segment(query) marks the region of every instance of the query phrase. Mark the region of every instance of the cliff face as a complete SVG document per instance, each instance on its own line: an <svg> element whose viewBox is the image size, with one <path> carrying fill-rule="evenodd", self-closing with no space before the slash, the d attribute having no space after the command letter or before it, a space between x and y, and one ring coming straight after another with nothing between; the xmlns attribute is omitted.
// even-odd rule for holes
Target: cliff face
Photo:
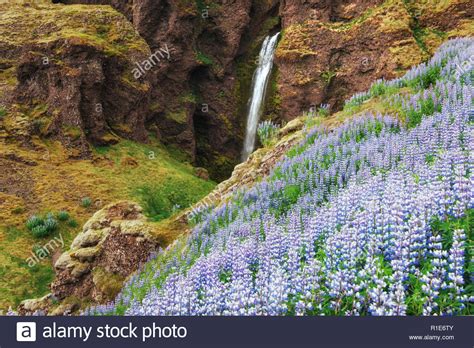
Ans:
<svg viewBox="0 0 474 348"><path fill-rule="evenodd" d="M236 62L240 57L244 57L249 46L258 36L264 20L277 10L278 0L262 2L249 0L231 1L190 1L146 0L142 1L78 0L64 0L63 3L109 4L122 13L129 19L148 44L152 53L165 47L170 50L170 59L164 61L146 73L146 78L152 81L150 100L146 114L146 124L148 128L155 131L164 143L174 145L185 151L193 162L200 166L208 168L212 177L219 180L226 178L240 157L245 120L241 109L240 81Z"/></svg>
<svg viewBox="0 0 474 348"><path fill-rule="evenodd" d="M266 34L282 29L271 87L266 104L266 116L282 121L289 121L312 107L326 102L336 111L351 94L367 89L371 82L379 78L391 78L425 59L447 38L472 32L472 7L467 0L433 1L380 0L334 1L323 0L299 1L220 0L215 1L129 0L54 0L66 4L83 4L82 9L90 12L87 39L93 38L95 45L77 39L69 40L62 38L39 43L30 38L23 41L22 51L4 58L20 61L17 71L18 86L15 92L15 103L35 106L48 104L48 112L56 118L42 131L46 134L62 134L60 128L81 128L86 137L62 137L79 149L79 156L87 153L86 139L96 144L114 142L114 134L145 142L149 134L153 134L164 143L177 147L186 152L191 162L208 169L213 179L222 180L228 176L239 160L245 126L246 105L258 49ZM45 5L41 11L60 12L76 11L69 5ZM60 27L61 23L47 23L36 31L50 33ZM121 47L96 48L100 40L114 42ZM97 5L110 5L126 17L112 20L114 10ZM51 56L51 64L45 67L42 63L44 56ZM71 31L80 29L65 23ZM33 11L33 6L27 6L25 11Z"/></svg>
<svg viewBox="0 0 474 348"><path fill-rule="evenodd" d="M389 79L399 75L408 68L427 59L444 40L459 35L473 35L472 19L474 10L470 1L461 0L447 1L441 5L435 1L371 0L349 1L307 1L303 4L299 1L288 0L282 3L281 10L282 23L284 34L278 49L276 63L280 71L278 83L281 96L282 119L290 120L299 115L304 111L324 103L330 104L332 109L338 110L350 95L367 89L374 80L381 78Z"/></svg>
<svg viewBox="0 0 474 348"><path fill-rule="evenodd" d="M0 49L1 71L4 83L0 86L1 103L8 106L9 112L16 115L16 122L6 125L7 137L29 139L33 134L58 139L71 148L71 157L87 157L89 153L89 142L100 145L115 142L118 136L141 141L146 141L145 118L148 104L150 84L148 80L135 81L130 73L135 61L145 59L150 54L147 45L135 32L131 24L120 14L108 7L90 8L70 7L57 7L46 2L32 5L1 5L2 24L0 28Z"/></svg>

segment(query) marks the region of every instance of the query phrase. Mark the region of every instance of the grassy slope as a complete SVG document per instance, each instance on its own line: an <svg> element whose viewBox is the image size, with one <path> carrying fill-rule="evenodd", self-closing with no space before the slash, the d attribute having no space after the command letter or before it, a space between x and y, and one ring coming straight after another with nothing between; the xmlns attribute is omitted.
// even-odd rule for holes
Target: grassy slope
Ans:
<svg viewBox="0 0 474 348"><path fill-rule="evenodd" d="M388 114L400 117L401 122L406 124L408 115L401 106L391 103L392 97L398 94L403 95L413 95L429 88L409 83L407 87L399 87L387 88L371 96L363 102L355 104L347 103L345 108L341 111L325 117L319 115L313 116L303 116L299 119L308 126L295 134L298 138L303 139L311 128L317 125L322 125L333 128L341 124L348 119L367 113L378 114ZM159 287L173 269L164 266L182 252L187 246L183 238L179 240L183 243L178 243L176 247L168 252L161 254L154 260L148 263L139 275L139 279L145 281L133 283L126 288L125 293L133 299L141 300L152 287ZM452 234L452 230L461 228L468 232L468 241L472 241L472 233L473 213L472 209L467 211L466 216L460 219L451 218L445 221L436 220L432 222L432 228L444 234ZM305 151L308 144L304 143L292 147L285 156L292 157ZM112 314L123 315L128 306L119 302ZM292 196L289 200L293 205L301 193L299 190L296 194L289 192ZM221 221L218 225L210 228L220 228L227 225L228 221ZM267 154L273 151L272 145L262 149ZM433 75L433 83L441 78L439 72ZM237 195L229 199L238 203L241 196ZM421 309L416 308L415 315L422 315ZM434 108L423 116L428 116L435 112ZM164 270L156 279L156 270ZM274 172L268 180L280 174L278 172ZM216 206L223 202L217 202ZM371 94L374 89L370 88Z"/></svg>
<svg viewBox="0 0 474 348"><path fill-rule="evenodd" d="M57 143L49 143L36 139L37 143L50 152L25 150L14 144L1 144L0 154L13 153L24 159L37 162L36 166L20 166L16 168L18 175L22 175L27 180L18 182L18 195L0 193L0 200L2 207L0 211L0 282L2 286L0 290L0 309L24 299L41 296L48 292L48 285L52 278L51 258L47 259L38 267L30 269L25 262L34 245L44 245L50 238L34 239L24 225L30 214L42 214L66 210L77 223L77 227L72 227L63 222L54 237L61 233L65 239L67 248L83 223L99 208L113 201L127 199L144 203L144 188L150 188L153 194L173 204L179 204L182 208L206 195L214 186L213 182L203 180L195 176L192 167L179 161L179 154L172 153L157 143L146 145L125 141L111 147L96 149L97 155L93 160L68 160L61 145ZM165 234L171 241L183 230L172 227L172 220L168 219L156 223L157 232ZM93 203L88 207L82 207L81 202L84 197L89 197ZM26 193L21 186L26 182L32 190ZM45 153L49 153L49 159L45 160ZM173 208L168 205L161 208L168 209ZM182 193L178 197L175 192Z"/></svg>
<svg viewBox="0 0 474 348"><path fill-rule="evenodd" d="M0 310L27 298L39 297L47 293L49 284L53 276L51 256L39 265L29 269L26 261L35 245L42 246L54 236L62 235L67 249L84 222L100 207L118 200L132 200L140 202L150 211L152 220L160 221L155 223L157 233L164 234L170 242L184 230L183 226L175 226L176 222L168 218L172 213L174 204L184 208L207 194L216 184L196 177L192 166L184 162L184 156L176 151L167 149L152 139L148 145L125 141L111 147L95 149L92 160L70 160L71 150L64 148L59 142L37 137L32 137L33 147L22 145L21 137L29 135L29 121L43 117L42 110L23 110L20 105L16 111L6 109L2 106L0 116L0 163L2 170L0 187ZM21 1L0 5L0 46L13 51L28 44L44 44L56 40L69 40L96 47L109 55L132 56L149 50L144 40L139 37L130 23L119 13L107 6L69 5L52 5L50 1ZM68 211L73 222L61 222L58 230L50 237L42 239L33 238L25 226L25 221L33 214L44 214L61 210ZM0 71L0 105L16 85L16 60L12 57L0 62L10 67ZM91 206L82 206L81 201L86 197L91 199Z"/></svg>

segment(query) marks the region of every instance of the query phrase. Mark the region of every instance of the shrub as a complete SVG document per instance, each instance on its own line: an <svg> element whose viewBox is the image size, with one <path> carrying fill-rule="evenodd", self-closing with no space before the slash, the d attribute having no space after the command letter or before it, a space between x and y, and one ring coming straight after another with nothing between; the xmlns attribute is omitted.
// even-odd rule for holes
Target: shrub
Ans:
<svg viewBox="0 0 474 348"><path fill-rule="evenodd" d="M91 198L87 197L83 197L85 198L82 198L80 205L85 208L90 207L92 203L92 202Z"/></svg>
<svg viewBox="0 0 474 348"><path fill-rule="evenodd" d="M370 95L373 97L381 96L381 95L385 94L386 90L386 83L385 85L384 81L380 81L373 84L370 89Z"/></svg>
<svg viewBox="0 0 474 348"><path fill-rule="evenodd" d="M45 237L45 236L49 235L49 232L46 226L44 225L40 225L35 227L34 227L31 231L34 237L39 238Z"/></svg>
<svg viewBox="0 0 474 348"><path fill-rule="evenodd" d="M263 121L265 122L261 122L258 126L257 133L260 141L262 145L267 146L269 146L275 139L277 135L279 130L279 126L270 121Z"/></svg>
<svg viewBox="0 0 474 348"><path fill-rule="evenodd" d="M6 109L2 106L0 106L0 118L3 118L7 113Z"/></svg>
<svg viewBox="0 0 474 348"><path fill-rule="evenodd" d="M66 211L59 211L57 214L57 219L60 221L67 221L69 218L70 217L68 212Z"/></svg>
<svg viewBox="0 0 474 348"><path fill-rule="evenodd" d="M48 218L44 221L44 225L46 229L48 232L52 232L57 229L58 225L58 221L53 218Z"/></svg>
<svg viewBox="0 0 474 348"><path fill-rule="evenodd" d="M44 220L41 217L34 215L28 219L26 223L26 227L30 230L32 230L36 227L44 224Z"/></svg>
<svg viewBox="0 0 474 348"><path fill-rule="evenodd" d="M38 238L47 236L53 232L58 228L58 223L53 214L49 213L44 217L34 215L28 219L25 225L32 232L33 236Z"/></svg>
<svg viewBox="0 0 474 348"><path fill-rule="evenodd" d="M77 226L79 225L77 221L73 219L71 219L67 222L68 226L69 226L73 228L79 227Z"/></svg>
<svg viewBox="0 0 474 348"><path fill-rule="evenodd" d="M14 207L16 208L12 209L12 213L15 214L20 214L24 212L25 210L25 208L23 207Z"/></svg>
<svg viewBox="0 0 474 348"><path fill-rule="evenodd" d="M319 116L324 117L328 117L330 114L330 105L328 104L321 104L318 110L318 112Z"/></svg>
<svg viewBox="0 0 474 348"><path fill-rule="evenodd" d="M199 52L196 52L196 57L197 61L205 65L210 66L214 64L213 60L202 52L201 51L197 51Z"/></svg>

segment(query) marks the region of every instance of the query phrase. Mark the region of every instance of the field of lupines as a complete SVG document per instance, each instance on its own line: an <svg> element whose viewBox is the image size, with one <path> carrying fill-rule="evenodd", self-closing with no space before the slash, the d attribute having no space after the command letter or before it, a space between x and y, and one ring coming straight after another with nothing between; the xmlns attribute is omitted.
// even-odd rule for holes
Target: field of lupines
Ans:
<svg viewBox="0 0 474 348"><path fill-rule="evenodd" d="M357 95L347 102L346 108L353 108L376 96L398 113L391 115L365 115L347 121L332 131L319 127L308 129L306 139L290 151L267 178L250 189L238 191L226 204L193 212L195 225L192 234L153 256L140 272L131 278L113 304L91 308L83 314L170 315L447 315L474 314L472 237L474 220L474 152L473 67L466 64L474 55L474 39L456 39L443 45L429 63L414 68L403 77L392 81L377 81L367 93Z"/></svg>

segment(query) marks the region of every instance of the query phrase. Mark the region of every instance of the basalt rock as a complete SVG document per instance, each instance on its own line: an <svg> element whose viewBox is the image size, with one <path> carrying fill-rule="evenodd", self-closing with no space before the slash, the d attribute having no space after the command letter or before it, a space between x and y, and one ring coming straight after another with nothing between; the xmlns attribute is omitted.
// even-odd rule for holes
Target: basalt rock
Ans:
<svg viewBox="0 0 474 348"><path fill-rule="evenodd" d="M278 82L282 114L281 118L289 120L320 104L330 104L332 110L341 110L345 100L355 93L367 90L374 81L381 78L390 79L398 76L411 67L427 59L443 41L451 37L473 34L473 7L471 1L465 0L437 1L369 0L349 1L345 0L329 1L315 0L307 1L288 0L282 3L280 11L284 33L277 50L275 64L279 71Z"/></svg>
<svg viewBox="0 0 474 348"><path fill-rule="evenodd" d="M144 75L152 82L150 102L146 111L146 126L158 135L163 143L176 146L185 151L192 162L207 169L213 179L222 180L228 176L239 159L245 128L245 110L238 108L241 104L247 102L240 99L240 82L237 70L237 63L243 56L254 61L255 57L247 57L250 47L257 39L262 41L261 31L273 28L264 28L264 22L277 11L279 2L275 0L263 2L254 0L231 1L227 0L197 2L193 1L184 2L168 0L130 0L126 1L104 0L60 0L67 4L109 4L126 16L149 45L151 52L155 52L164 46L168 47L171 51L170 59L163 61Z"/></svg>
<svg viewBox="0 0 474 348"><path fill-rule="evenodd" d="M163 242L154 233L153 227L147 223L140 207L136 204L129 202L120 202L110 205L95 213L93 217L84 225L83 230L72 242L70 250L62 254L55 263L56 277L51 286L52 295L56 299L63 302L67 298L87 299L96 303L104 303L114 298L120 290L125 279L131 274L138 269Z"/></svg>
<svg viewBox="0 0 474 348"><path fill-rule="evenodd" d="M8 105L11 112L23 116L26 120L22 127L27 130L24 135L29 136L36 135L58 139L70 149L72 157L86 157L89 153L89 144L102 145L117 141L118 136L145 142L148 135L145 126L146 111L149 103L149 80L136 81L131 74L136 62L149 57L149 48L125 17L109 7L92 8L49 4L45 1L11 5L0 5L2 20L0 27L0 60L7 63L2 74L11 75L12 86L2 85L3 103ZM12 138L19 134L18 129L13 127L6 130Z"/></svg>

